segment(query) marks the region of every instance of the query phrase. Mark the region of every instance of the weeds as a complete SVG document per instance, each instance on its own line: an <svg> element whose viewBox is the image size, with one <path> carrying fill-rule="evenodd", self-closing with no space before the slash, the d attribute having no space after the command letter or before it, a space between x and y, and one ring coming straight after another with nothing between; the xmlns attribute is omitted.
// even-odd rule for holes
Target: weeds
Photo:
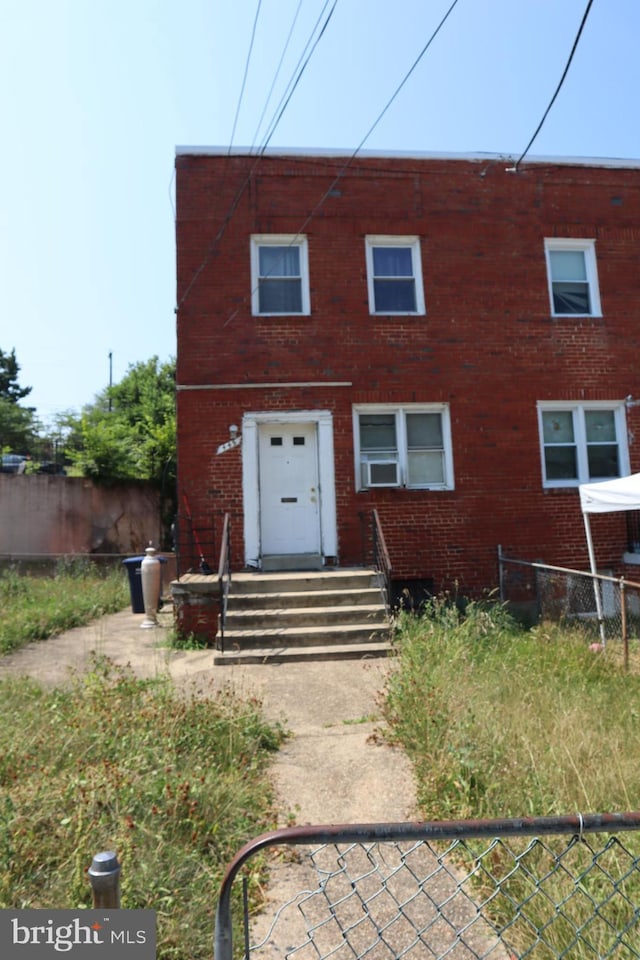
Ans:
<svg viewBox="0 0 640 960"><path fill-rule="evenodd" d="M626 673L614 645L604 654L590 652L588 636L545 623L528 631L516 623L499 603L470 603L463 613L444 599L432 600L421 617L401 616L397 632L398 659L387 688L386 719L393 736L403 744L414 762L421 810L425 819L457 819L560 815L572 812L613 812L638 808L640 773L636 759L640 745L640 675L637 667ZM495 922L508 924L513 945L525 951L531 947L531 926L512 917L512 906L526 901L539 931L549 924L548 910L536 915L537 905L568 902L574 889L573 876L584 876L592 863L590 850L581 843L571 854L576 873L547 871L545 846L527 864L527 871L533 871L538 856L545 894L528 903L532 891L520 872L514 870L504 896L493 899L492 879L511 870L519 844L510 839L509 848L496 846L481 898L492 898ZM593 922L593 901L587 897L580 906L563 909L571 922L553 923L559 956L571 944L576 930ZM625 880L625 897L637 903L640 887L635 869ZM607 954L615 925L605 922L597 956ZM640 857L640 837L631 834L624 839L632 857ZM575 944L570 955L575 958L592 957Z"/></svg>
<svg viewBox="0 0 640 960"><path fill-rule="evenodd" d="M201 650L207 648L207 640L202 635L198 635L192 632L182 632L175 627L172 627L165 633L164 644L171 649L182 650Z"/></svg>
<svg viewBox="0 0 640 960"><path fill-rule="evenodd" d="M272 795L265 774L269 754L279 746L283 733L262 720L258 704L239 701L230 690L211 700L178 698L167 679L141 680L103 660L96 660L90 673L70 689L47 692L28 680L5 680L0 686L0 863L0 908L90 906L91 894L85 871L98 850L115 849L122 864L122 907L158 910L158 959L210 957L215 898L225 866L245 841L273 824ZM254 898L263 881L264 863L253 864L250 885Z"/></svg>
<svg viewBox="0 0 640 960"><path fill-rule="evenodd" d="M82 625L95 618L124 608L130 599L126 580L121 569L100 570L85 559L70 558L58 564L53 577L26 576L11 568L0 574L0 603L3 613L0 623L0 654L9 652L35 640L42 640L70 628Z"/></svg>

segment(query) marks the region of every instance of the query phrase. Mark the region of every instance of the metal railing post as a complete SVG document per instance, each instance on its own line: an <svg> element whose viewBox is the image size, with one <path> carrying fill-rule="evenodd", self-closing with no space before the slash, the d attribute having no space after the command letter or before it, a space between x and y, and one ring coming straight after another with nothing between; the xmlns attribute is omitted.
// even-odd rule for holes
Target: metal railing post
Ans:
<svg viewBox="0 0 640 960"><path fill-rule="evenodd" d="M120 907L120 889L119 880L121 869L115 852L105 851L94 855L88 874L93 893L93 903L94 909L108 908L112 909Z"/></svg>
<svg viewBox="0 0 640 960"><path fill-rule="evenodd" d="M629 665L629 649L627 625L626 593L625 586L625 577L620 577L620 600L621 622L621 629L623 646L624 662L624 668L628 671Z"/></svg>
<svg viewBox="0 0 640 960"><path fill-rule="evenodd" d="M504 579L503 553L501 544L497 546L498 562L499 595L501 604L505 602Z"/></svg>
<svg viewBox="0 0 640 960"><path fill-rule="evenodd" d="M231 579L230 515L226 512L224 516L218 572L218 588L220 610L219 614L220 650L223 654L225 650L225 638L224 634L227 608L227 601Z"/></svg>

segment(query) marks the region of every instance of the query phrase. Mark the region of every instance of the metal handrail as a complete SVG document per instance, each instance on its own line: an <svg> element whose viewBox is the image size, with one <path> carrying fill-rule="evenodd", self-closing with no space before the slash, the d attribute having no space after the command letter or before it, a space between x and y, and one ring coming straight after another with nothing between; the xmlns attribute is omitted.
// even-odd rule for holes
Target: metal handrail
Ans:
<svg viewBox="0 0 640 960"><path fill-rule="evenodd" d="M391 582L392 568L390 559L379 516L377 509L373 508L371 518L373 562L376 569L383 582L381 585L387 609L389 612L391 604Z"/></svg>
<svg viewBox="0 0 640 960"><path fill-rule="evenodd" d="M218 572L218 578L220 609L220 621L219 625L220 633L220 649L224 654L224 631L229 590L232 577L230 559L231 555L230 532L230 517L228 513L225 513L224 518Z"/></svg>

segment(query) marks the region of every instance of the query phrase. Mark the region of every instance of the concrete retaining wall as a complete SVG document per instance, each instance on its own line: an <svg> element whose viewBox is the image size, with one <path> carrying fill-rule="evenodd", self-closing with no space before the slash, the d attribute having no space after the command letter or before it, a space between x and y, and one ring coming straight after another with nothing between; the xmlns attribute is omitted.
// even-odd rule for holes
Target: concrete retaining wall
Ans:
<svg viewBox="0 0 640 960"><path fill-rule="evenodd" d="M161 532L159 494L146 483L124 483L108 487L98 486L89 479L40 475L0 475L0 555L37 556L56 554L110 553L141 554L150 541L159 546Z"/></svg>

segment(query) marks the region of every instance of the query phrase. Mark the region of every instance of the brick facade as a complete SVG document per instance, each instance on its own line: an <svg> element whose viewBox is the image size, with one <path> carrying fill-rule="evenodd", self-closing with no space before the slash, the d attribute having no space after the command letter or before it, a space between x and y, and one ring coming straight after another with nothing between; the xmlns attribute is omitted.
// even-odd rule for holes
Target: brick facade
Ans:
<svg viewBox="0 0 640 960"><path fill-rule="evenodd" d="M262 157L183 151L177 155L178 356L178 451L180 500L186 494L195 518L231 516L234 567L244 566L242 446L215 454L248 412L329 411L332 417L338 552L340 564L358 564L362 558L362 514L378 509L396 577L432 579L437 590L456 584L467 593L497 585L497 544L512 556L581 568L588 565L577 487L544 488L537 406L544 401L617 402L640 395L638 344L640 333L640 168L590 163L524 163L516 174L500 158L342 157L273 154ZM450 415L454 490L387 487L355 491L353 405L364 404L446 404ZM250 235L299 234L307 237L311 312L302 316L252 316ZM426 311L424 315L371 316L368 303L365 236L419 236ZM594 239L602 316L551 316L544 238ZM593 518L599 565L619 570L626 545L625 516L617 514ZM625 406L630 471L639 471L640 406Z"/></svg>

